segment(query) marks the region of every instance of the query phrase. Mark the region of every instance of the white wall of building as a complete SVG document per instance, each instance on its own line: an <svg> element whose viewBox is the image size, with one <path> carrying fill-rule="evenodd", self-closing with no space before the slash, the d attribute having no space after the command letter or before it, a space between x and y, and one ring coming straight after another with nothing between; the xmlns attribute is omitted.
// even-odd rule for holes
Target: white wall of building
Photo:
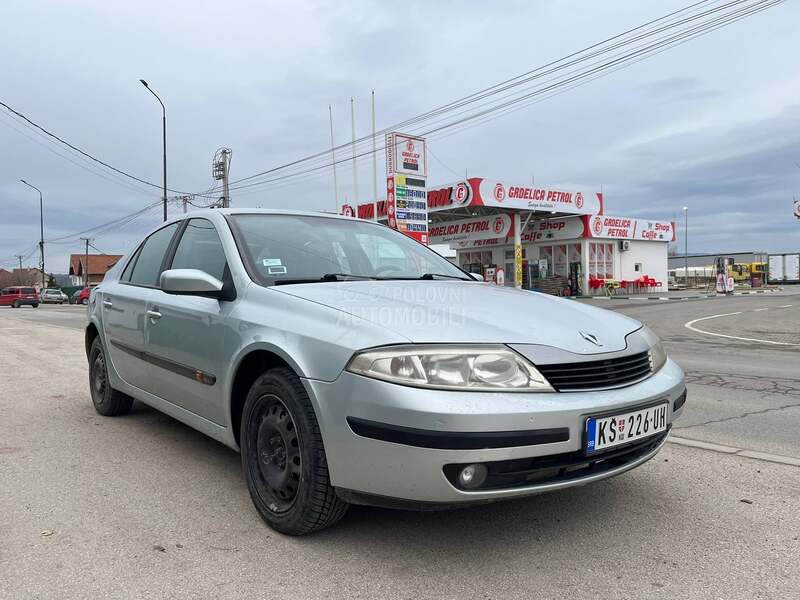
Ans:
<svg viewBox="0 0 800 600"><path fill-rule="evenodd" d="M645 275L663 283L662 289L666 291L668 282L667 265L667 243L663 242L630 240L629 251L617 251L618 263L616 279L634 280ZM635 269L638 263L640 270Z"/></svg>

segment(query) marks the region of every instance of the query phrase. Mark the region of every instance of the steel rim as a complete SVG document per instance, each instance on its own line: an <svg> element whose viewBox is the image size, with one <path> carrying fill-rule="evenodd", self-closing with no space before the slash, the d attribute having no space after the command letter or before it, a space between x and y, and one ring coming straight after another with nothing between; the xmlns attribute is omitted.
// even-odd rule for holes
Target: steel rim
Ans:
<svg viewBox="0 0 800 600"><path fill-rule="evenodd" d="M98 403L102 403L104 399L105 395L106 381L107 383L104 358L102 352L98 352L92 363L91 376L91 384L95 399Z"/></svg>
<svg viewBox="0 0 800 600"><path fill-rule="evenodd" d="M298 493L302 472L302 461L300 453L300 438L293 416L284 403L276 395L266 395L261 398L248 426L249 441L248 456L251 474L256 484L257 493L271 512L280 513L288 511L293 505Z"/></svg>

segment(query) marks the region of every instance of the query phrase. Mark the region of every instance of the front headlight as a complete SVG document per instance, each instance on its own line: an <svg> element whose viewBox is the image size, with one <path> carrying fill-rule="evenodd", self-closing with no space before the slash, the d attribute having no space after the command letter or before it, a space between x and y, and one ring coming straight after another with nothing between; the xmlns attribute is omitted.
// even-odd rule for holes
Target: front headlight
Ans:
<svg viewBox="0 0 800 600"><path fill-rule="evenodd" d="M353 356L346 368L349 372L398 384L420 387L453 390L484 391L555 391L534 366L519 355L502 345L480 345L472 346L450 345L435 345L407 346L400 345L362 351Z"/></svg>
<svg viewBox="0 0 800 600"><path fill-rule="evenodd" d="M639 333L647 343L649 347L652 369L654 373L661 369L664 365L666 363L667 357L666 353L658 336L647 326L643 326Z"/></svg>

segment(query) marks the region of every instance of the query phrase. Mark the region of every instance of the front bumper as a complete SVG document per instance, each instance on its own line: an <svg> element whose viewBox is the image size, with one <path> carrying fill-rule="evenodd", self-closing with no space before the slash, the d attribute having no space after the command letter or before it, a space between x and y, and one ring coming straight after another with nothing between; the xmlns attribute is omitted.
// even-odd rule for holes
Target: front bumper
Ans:
<svg viewBox="0 0 800 600"><path fill-rule="evenodd" d="M561 393L493 393L441 391L407 387L375 380L345 372L334 382L303 380L315 405L325 446L332 484L356 494L398 499L422 503L463 503L515 497L578 485L619 474L641 464L656 454L667 437L620 464L578 473L573 477L474 491L459 489L447 479L446 465L496 462L574 454L582 450L585 418L592 415L631 408L665 400L669 403L668 424L680 415L681 408L674 410L675 403L685 391L683 371L669 359L660 371L642 382L623 388L605 391ZM404 439L388 438L358 427L358 423L385 424L410 436Z"/></svg>

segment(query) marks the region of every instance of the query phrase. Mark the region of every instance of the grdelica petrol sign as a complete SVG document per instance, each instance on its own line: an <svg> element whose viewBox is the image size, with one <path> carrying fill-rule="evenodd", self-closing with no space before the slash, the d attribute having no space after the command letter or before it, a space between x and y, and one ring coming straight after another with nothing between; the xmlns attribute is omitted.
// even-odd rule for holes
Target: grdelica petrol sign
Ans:
<svg viewBox="0 0 800 600"><path fill-rule="evenodd" d="M661 221L652 221L604 215L597 215L590 217L584 217L586 225L585 229L588 237L601 238L658 241L675 241L675 222Z"/></svg>
<svg viewBox="0 0 800 600"><path fill-rule="evenodd" d="M472 241L496 238L505 238L512 230L512 220L510 215L504 213L494 215L458 220L430 226L429 231L429 239L432 244L457 242L468 240Z"/></svg>
<svg viewBox="0 0 800 600"><path fill-rule="evenodd" d="M428 206L431 211L444 210L460 206L484 206L585 215L602 214L602 194L584 190L580 191L574 190L570 191L561 189L515 185L500 181L492 181L481 178L469 178L469 179L428 192Z"/></svg>

